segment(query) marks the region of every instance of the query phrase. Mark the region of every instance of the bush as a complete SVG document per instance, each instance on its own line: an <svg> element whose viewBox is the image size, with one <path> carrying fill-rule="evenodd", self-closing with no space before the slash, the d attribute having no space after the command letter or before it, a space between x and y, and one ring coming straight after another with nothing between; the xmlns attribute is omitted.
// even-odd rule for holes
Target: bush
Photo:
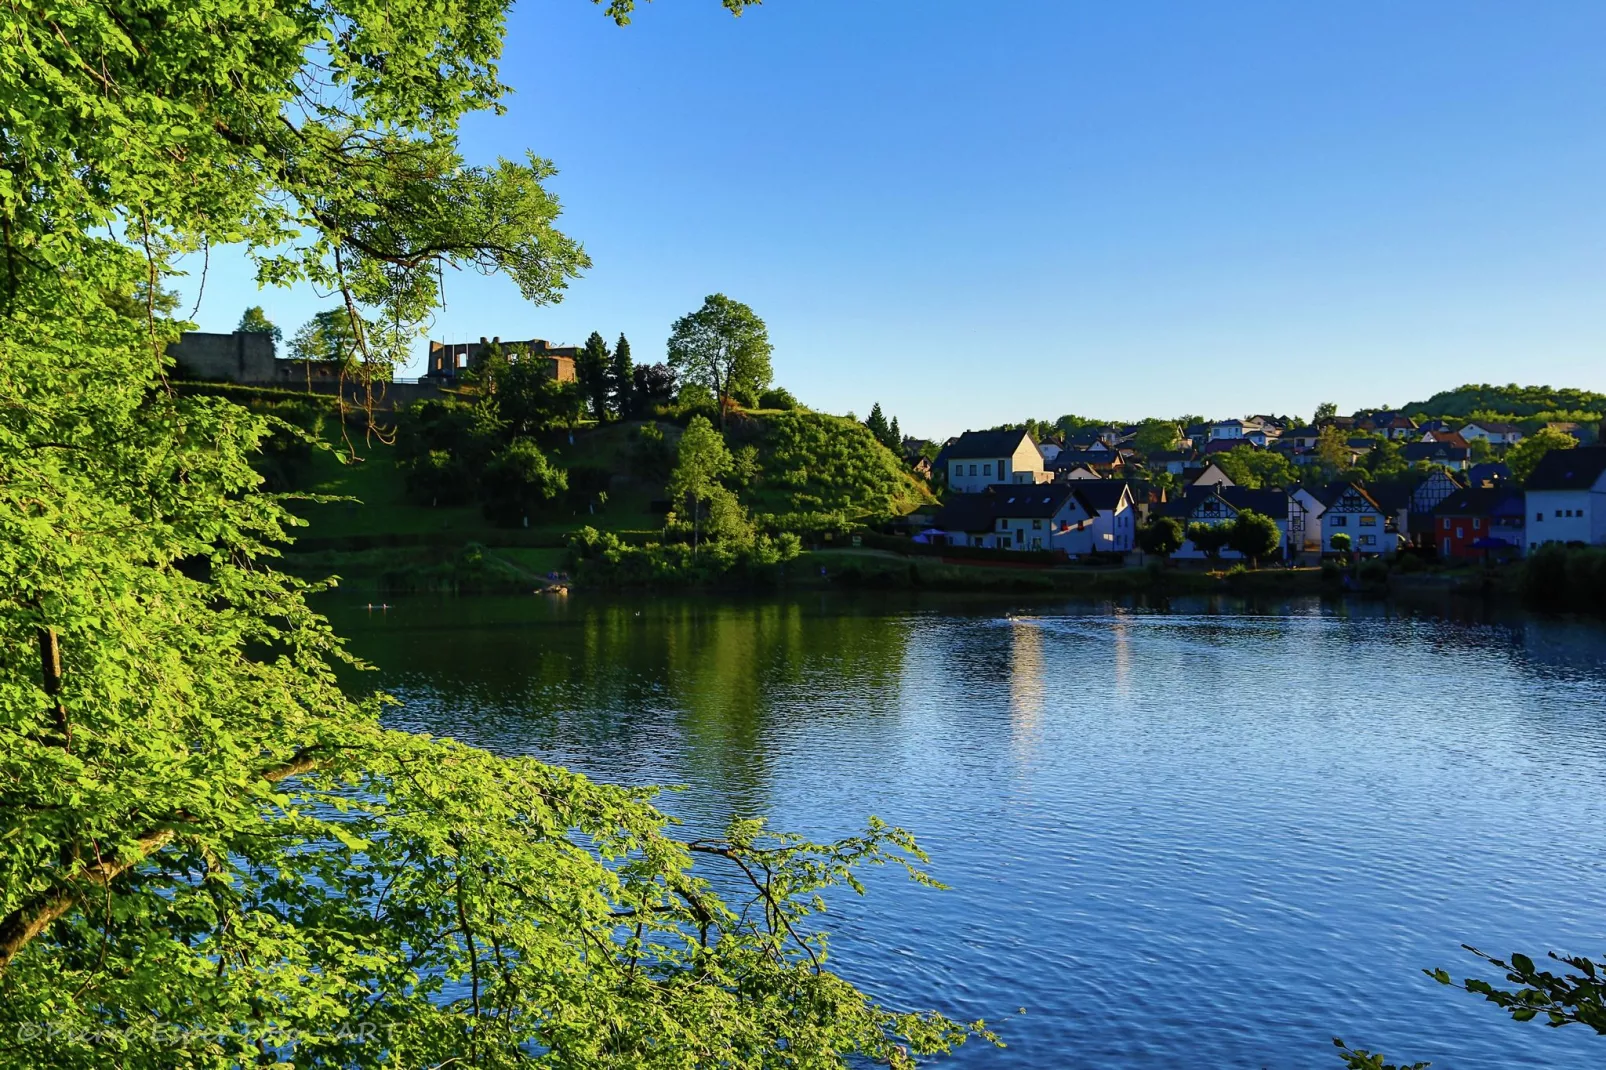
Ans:
<svg viewBox="0 0 1606 1070"><path fill-rule="evenodd" d="M1387 563L1377 559L1369 559L1360 565L1358 572L1358 577L1363 586L1383 586L1387 584L1389 573Z"/></svg>
<svg viewBox="0 0 1606 1070"><path fill-rule="evenodd" d="M1589 547L1566 547L1555 544L1547 544L1536 549L1524 562L1520 576L1520 589L1525 599L1536 606L1552 609L1571 609L1606 614L1606 549Z"/></svg>
<svg viewBox="0 0 1606 1070"><path fill-rule="evenodd" d="M493 457L481 480L485 499L483 510L488 519L501 526L517 526L550 505L564 493L568 486L567 472L553 465L535 443L527 439L518 439Z"/></svg>
<svg viewBox="0 0 1606 1070"><path fill-rule="evenodd" d="M775 387L767 390L759 395L757 407L761 409L788 411L796 410L799 406L797 400L785 388Z"/></svg>
<svg viewBox="0 0 1606 1070"><path fill-rule="evenodd" d="M651 543L641 546L628 545L614 535L585 526L570 538L570 565L578 583L607 587L652 586L685 586L712 583L733 583L748 586L763 586L780 582L784 565L798 557L802 546L796 535L758 536L745 545L729 542L705 544L695 550L686 543Z"/></svg>

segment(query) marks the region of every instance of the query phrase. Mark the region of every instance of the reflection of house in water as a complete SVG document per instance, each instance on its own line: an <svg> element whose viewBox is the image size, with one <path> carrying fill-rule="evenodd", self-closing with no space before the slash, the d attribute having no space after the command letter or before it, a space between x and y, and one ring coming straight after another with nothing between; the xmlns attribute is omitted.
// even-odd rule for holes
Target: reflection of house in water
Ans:
<svg viewBox="0 0 1606 1070"><path fill-rule="evenodd" d="M1010 713L1012 726L1016 729L1016 743L1034 741L1044 706L1043 628L1035 621L1015 618L1011 623L1011 638L1009 674ZM1031 738L1022 739L1023 734Z"/></svg>

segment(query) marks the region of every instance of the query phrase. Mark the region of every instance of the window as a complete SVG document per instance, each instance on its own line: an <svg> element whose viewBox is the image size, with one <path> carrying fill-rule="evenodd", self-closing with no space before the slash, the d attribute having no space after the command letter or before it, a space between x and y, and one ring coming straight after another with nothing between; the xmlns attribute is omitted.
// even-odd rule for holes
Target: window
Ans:
<svg viewBox="0 0 1606 1070"><path fill-rule="evenodd" d="M1444 530L1449 530L1451 526L1451 520L1447 517L1442 519L1441 525Z"/></svg>
<svg viewBox="0 0 1606 1070"><path fill-rule="evenodd" d="M1007 519L1003 518L998 518L997 525L999 530L1007 530Z"/></svg>
<svg viewBox="0 0 1606 1070"><path fill-rule="evenodd" d="M964 466L961 464L955 464L953 472L954 478L957 479L964 477Z"/></svg>
<svg viewBox="0 0 1606 1070"><path fill-rule="evenodd" d="M983 463L983 475L992 476L992 463Z"/></svg>
<svg viewBox="0 0 1606 1070"><path fill-rule="evenodd" d="M1481 518L1474 518L1473 523L1473 530L1476 531L1480 530L1481 526Z"/></svg>
<svg viewBox="0 0 1606 1070"><path fill-rule="evenodd" d="M1363 534L1360 539L1362 545L1374 545L1376 541L1376 536L1369 534Z"/></svg>
<svg viewBox="0 0 1606 1070"><path fill-rule="evenodd" d="M1033 519L1032 524L1033 530L1041 530L1042 525L1042 521L1039 519Z"/></svg>
<svg viewBox="0 0 1606 1070"><path fill-rule="evenodd" d="M1555 516L1558 518L1562 517L1563 511L1559 509L1555 510Z"/></svg>
<svg viewBox="0 0 1606 1070"><path fill-rule="evenodd" d="M1331 524L1335 527L1345 527L1347 522L1347 517L1340 515L1331 518Z"/></svg>
<svg viewBox="0 0 1606 1070"><path fill-rule="evenodd" d="M1034 537L1031 541L1031 548L1034 550L1041 549L1041 542L1040 538Z"/></svg>
<svg viewBox="0 0 1606 1070"><path fill-rule="evenodd" d="M1464 530L1458 526L1455 531L1456 537L1458 539L1464 538Z"/></svg>
<svg viewBox="0 0 1606 1070"><path fill-rule="evenodd" d="M1015 541L1017 546L1021 545L1024 541L1024 530L1017 528L1015 532Z"/></svg>
<svg viewBox="0 0 1606 1070"><path fill-rule="evenodd" d="M1359 517L1359 526L1366 527L1376 527L1378 518L1374 515L1363 515Z"/></svg>
<svg viewBox="0 0 1606 1070"><path fill-rule="evenodd" d="M1543 512L1536 512L1535 517L1535 521L1539 521L1542 522L1544 518Z"/></svg>

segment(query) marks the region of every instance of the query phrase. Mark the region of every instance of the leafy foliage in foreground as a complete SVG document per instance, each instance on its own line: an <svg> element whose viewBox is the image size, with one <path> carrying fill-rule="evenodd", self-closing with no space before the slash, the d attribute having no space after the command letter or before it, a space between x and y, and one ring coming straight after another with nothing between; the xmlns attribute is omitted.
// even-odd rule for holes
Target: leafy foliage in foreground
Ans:
<svg viewBox="0 0 1606 1070"><path fill-rule="evenodd" d="M178 395L165 386L165 348L182 330L159 296L179 254L217 243L246 243L266 284L310 280L342 295L365 360L378 359L429 311L445 265L507 272L530 300L553 300L585 257L557 230L543 162L464 167L454 137L463 112L495 108L504 5L498 0L384 4L195 1L2 10L0 244L0 749L0 1067L317 1065L840 1066L853 1055L907 1066L913 1053L946 1050L972 1031L937 1015L892 1013L825 969L815 895L865 865L898 864L923 881L923 857L907 834L875 822L860 836L816 846L739 821L719 840L681 841L645 791L601 786L557 768L380 727L381 696L350 697L336 677L345 651L304 597L312 588L272 568L296 521L251 468L268 434L290 429L214 395Z"/></svg>

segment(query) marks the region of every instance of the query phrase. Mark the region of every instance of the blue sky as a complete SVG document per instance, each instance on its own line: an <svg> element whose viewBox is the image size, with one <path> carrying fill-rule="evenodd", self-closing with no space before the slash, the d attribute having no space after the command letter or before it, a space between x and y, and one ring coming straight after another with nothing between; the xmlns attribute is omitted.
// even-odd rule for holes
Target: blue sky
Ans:
<svg viewBox="0 0 1606 1070"><path fill-rule="evenodd" d="M939 436L1028 416L1226 414L1404 403L1465 382L1524 382L1606 389L1606 95L1601 82L1606 5L1595 2L1346 4L907 0L773 0L735 20L713 0L657 0L620 30L584 0L531 0L512 10L502 75L515 88L506 116L473 118L463 131L466 156L479 162L532 150L555 161L566 230L583 241L596 264L557 307L530 307L505 280L450 273L436 338L630 336L636 360L661 360L670 323L717 290L749 303L769 323L777 380L815 408L864 415L876 400L911 433ZM257 291L242 260L215 253L199 318L202 329L231 330L242 306L260 302L287 333L326 303L303 291Z"/></svg>

